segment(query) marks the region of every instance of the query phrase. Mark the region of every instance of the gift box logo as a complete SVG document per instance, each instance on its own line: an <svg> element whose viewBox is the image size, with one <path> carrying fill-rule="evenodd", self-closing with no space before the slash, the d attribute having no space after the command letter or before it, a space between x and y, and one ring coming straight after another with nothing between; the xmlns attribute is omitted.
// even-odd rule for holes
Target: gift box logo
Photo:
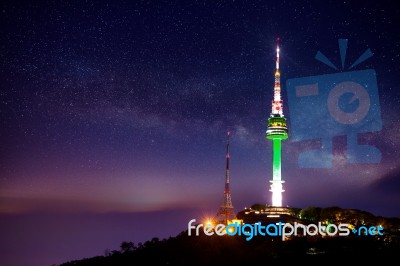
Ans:
<svg viewBox="0 0 400 266"><path fill-rule="evenodd" d="M381 159L381 151L374 146L365 144L359 144L358 133L381 131L382 124L376 75L375 69L364 70L343 72L331 74L290 79L286 83L290 116L290 128L292 141L316 140L320 141L320 148L306 150L299 154L298 162L300 168L327 168L332 167L333 158L332 149L333 137L346 135L347 139L346 156L347 163L379 163ZM339 39L339 45L342 65L344 69L347 44L347 39ZM371 50L367 49L349 68L349 70L372 56ZM336 70L337 68L328 58L318 51L315 58Z"/></svg>

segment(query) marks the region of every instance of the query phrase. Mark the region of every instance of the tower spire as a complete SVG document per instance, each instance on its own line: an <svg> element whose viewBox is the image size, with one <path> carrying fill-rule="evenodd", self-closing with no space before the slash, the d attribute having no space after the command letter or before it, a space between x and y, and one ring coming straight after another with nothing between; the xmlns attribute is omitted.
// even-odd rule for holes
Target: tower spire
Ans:
<svg viewBox="0 0 400 266"><path fill-rule="evenodd" d="M277 38L276 58L276 66L275 75L274 94L274 98L272 102L272 114L278 114L282 115L283 114L282 105L281 95L280 78L280 73L279 66L280 56L279 38Z"/></svg>
<svg viewBox="0 0 400 266"><path fill-rule="evenodd" d="M288 131L286 121L286 119L283 114L280 83L279 56L280 53L279 38L277 39L276 58L275 83L274 84L274 98L272 102L272 110L270 115L268 119L268 125L266 133L266 139L272 140L273 146L273 165L272 163L273 171L273 177L271 181L270 190L272 193L272 206L281 207L282 205L282 199L283 185L284 181L282 180L281 173L281 141L288 138Z"/></svg>
<svg viewBox="0 0 400 266"><path fill-rule="evenodd" d="M231 220L236 219L236 216L234 212L234 208L232 204L231 198L230 185L230 154L229 150L230 140L230 133L228 130L227 135L226 156L226 160L225 179L224 200L223 204L221 205L218 213L217 214L218 219L224 223L224 224L228 224L228 221Z"/></svg>

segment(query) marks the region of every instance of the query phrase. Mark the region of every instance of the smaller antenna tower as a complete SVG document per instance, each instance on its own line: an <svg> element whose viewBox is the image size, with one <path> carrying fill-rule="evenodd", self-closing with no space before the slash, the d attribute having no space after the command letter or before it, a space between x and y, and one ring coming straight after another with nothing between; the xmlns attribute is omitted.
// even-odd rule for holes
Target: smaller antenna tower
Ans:
<svg viewBox="0 0 400 266"><path fill-rule="evenodd" d="M226 156L226 167L225 182L224 197L224 201L219 210L217 214L217 218L225 224L228 224L228 221L236 219L236 216L234 212L234 208L232 204L231 198L230 185L230 158L229 147L230 133L228 130L227 135Z"/></svg>

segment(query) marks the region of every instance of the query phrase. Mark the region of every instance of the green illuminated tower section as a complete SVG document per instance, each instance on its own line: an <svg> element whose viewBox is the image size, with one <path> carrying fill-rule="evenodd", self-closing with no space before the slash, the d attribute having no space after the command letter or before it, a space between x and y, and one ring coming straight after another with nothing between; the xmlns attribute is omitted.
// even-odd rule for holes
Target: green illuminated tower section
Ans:
<svg viewBox="0 0 400 266"><path fill-rule="evenodd" d="M280 81L279 60L279 38L278 40L277 47L276 68L275 75L274 98L272 102L272 111L268 119L268 125L266 133L266 138L272 141L272 150L273 160L272 164L273 170L272 172L273 176L271 181L270 190L272 193L272 206L282 207L282 199L283 185L284 181L282 180L281 173L281 142L288 138L288 131L287 126L286 119L283 114L281 95Z"/></svg>

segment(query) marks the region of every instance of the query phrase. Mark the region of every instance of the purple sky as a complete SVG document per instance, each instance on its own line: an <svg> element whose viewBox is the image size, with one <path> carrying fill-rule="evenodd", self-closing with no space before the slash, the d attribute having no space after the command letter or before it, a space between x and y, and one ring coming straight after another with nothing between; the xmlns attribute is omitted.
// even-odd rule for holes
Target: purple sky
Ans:
<svg viewBox="0 0 400 266"><path fill-rule="evenodd" d="M400 217L400 137L400 89L399 85L400 33L400 12L388 0L373 3L338 1L319 2L315 1L280 1L268 4L264 1L225 2L205 1L190 1L185 4L167 1L59 2L27 2L3 1L0 5L0 75L1 81L0 100L0 244L2 265L48 265L102 254L105 249L118 249L121 242L127 240L137 242L174 235L183 230L190 219L215 214L223 199L226 131L231 130L231 185L232 199L236 212L255 203L270 203L269 180L271 176L271 143L265 139L266 122L270 112L273 94L276 36L281 38L281 76L285 115L289 122L289 139L282 144L282 177L286 181L283 203L292 207L335 206L365 210L377 215ZM346 137L338 136L333 139L333 168L299 168L298 154L314 144L294 141L291 137L289 117L306 114L291 113L288 104L285 84L288 79L340 72L331 69L313 58L319 50L339 66L338 41L341 37L348 39L347 62L353 62L369 47L374 55L354 70L376 69L382 125L382 131L362 134L361 140L378 148L382 154L381 162L366 164L349 164L346 160ZM316 127L324 126L324 121L316 121Z"/></svg>

